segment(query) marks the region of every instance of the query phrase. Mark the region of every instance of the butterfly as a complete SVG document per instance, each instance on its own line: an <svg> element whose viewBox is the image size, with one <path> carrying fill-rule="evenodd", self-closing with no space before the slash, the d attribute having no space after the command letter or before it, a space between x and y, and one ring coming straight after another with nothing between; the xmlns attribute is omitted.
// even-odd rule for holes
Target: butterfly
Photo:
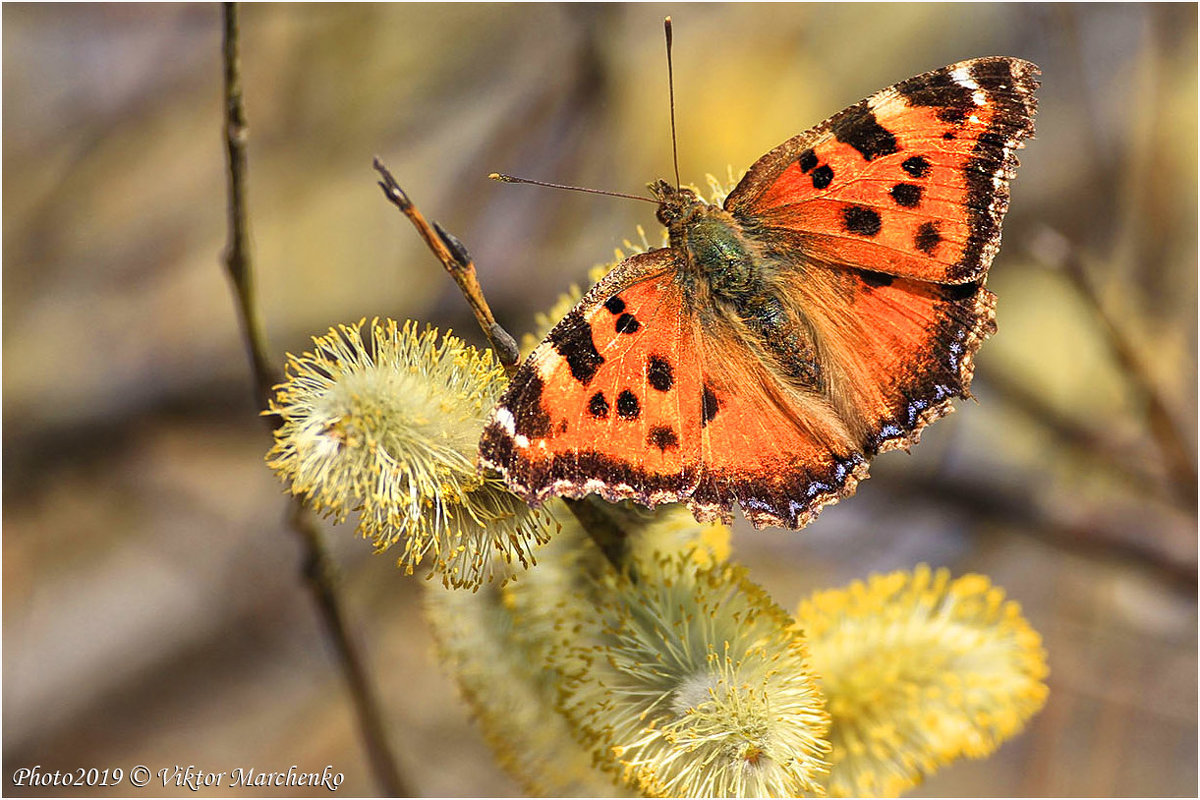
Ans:
<svg viewBox="0 0 1200 800"><path fill-rule="evenodd" d="M758 160L719 206L707 203L693 191L660 180L649 185L671 245L626 258L593 287L520 366L482 430L479 463L503 474L509 489L535 505L553 495L635 501L643 505L686 502L698 521L730 520L737 505L754 526L804 527L823 507L853 493L875 454L915 444L924 426L953 410L950 399L967 396L977 349L995 330L995 296L983 286L998 249L1019 147L1033 133L1038 67L1017 58L989 57L964 61L896 83L776 147Z"/></svg>

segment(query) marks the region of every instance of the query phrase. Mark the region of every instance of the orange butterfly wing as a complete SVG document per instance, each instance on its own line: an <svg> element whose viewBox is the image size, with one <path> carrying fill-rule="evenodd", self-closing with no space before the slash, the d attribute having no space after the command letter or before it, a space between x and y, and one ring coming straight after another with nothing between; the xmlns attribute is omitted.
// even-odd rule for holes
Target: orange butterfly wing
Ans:
<svg viewBox="0 0 1200 800"><path fill-rule="evenodd" d="M740 331L727 329L710 319L702 341L704 396L700 480L689 501L697 519L729 518L732 505L737 503L754 526L778 525L800 529L825 505L853 491L856 482L866 476L866 461L834 405L826 398L790 384Z"/></svg>
<svg viewBox="0 0 1200 800"><path fill-rule="evenodd" d="M676 281L679 255L664 248L630 258L609 273L556 326L519 369L484 428L480 449L482 465L504 472L509 488L535 504L554 494L578 498L595 492L609 501L632 499L647 505L687 501L698 519L730 519L733 506L739 503L753 524L803 525L815 509L834 498L865 473L865 463L830 404L781 383L747 347L739 332L713 321L703 329Z"/></svg>
<svg viewBox="0 0 1200 800"><path fill-rule="evenodd" d="M1008 206L1008 185L1018 163L1014 152L1033 131L1037 67L1019 59L995 57L964 61L899 83L845 110L807 132L789 140L761 158L728 197L724 208L798 247L812 260L869 269L920 280L957 284L982 278L999 247L1001 221Z"/></svg>

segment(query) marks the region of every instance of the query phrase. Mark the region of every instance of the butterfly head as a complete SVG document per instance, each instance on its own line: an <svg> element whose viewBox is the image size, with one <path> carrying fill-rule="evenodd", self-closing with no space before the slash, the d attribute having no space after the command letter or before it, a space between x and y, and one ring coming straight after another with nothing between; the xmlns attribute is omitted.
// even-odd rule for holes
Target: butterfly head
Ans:
<svg viewBox="0 0 1200 800"><path fill-rule="evenodd" d="M672 232L700 214L708 204L699 198L693 190L686 188L678 188L663 180L658 180L648 185L649 190L660 205L656 215L660 222Z"/></svg>

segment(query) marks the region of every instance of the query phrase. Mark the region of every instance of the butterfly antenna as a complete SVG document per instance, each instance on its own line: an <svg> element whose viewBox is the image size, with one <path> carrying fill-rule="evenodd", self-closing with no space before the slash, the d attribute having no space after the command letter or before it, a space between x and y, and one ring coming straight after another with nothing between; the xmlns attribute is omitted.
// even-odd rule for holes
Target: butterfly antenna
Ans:
<svg viewBox="0 0 1200 800"><path fill-rule="evenodd" d="M628 199L639 200L658 204L657 200L647 197L603 190L580 187L547 182L517 177L499 173L491 173L488 177L492 180L508 183L536 185L544 187L610 196Z"/></svg>
<svg viewBox="0 0 1200 800"><path fill-rule="evenodd" d="M666 43L670 108L671 132L676 188L680 189L680 183L676 131L672 55L672 42L673 42L671 17L667 16L664 21Z"/></svg>

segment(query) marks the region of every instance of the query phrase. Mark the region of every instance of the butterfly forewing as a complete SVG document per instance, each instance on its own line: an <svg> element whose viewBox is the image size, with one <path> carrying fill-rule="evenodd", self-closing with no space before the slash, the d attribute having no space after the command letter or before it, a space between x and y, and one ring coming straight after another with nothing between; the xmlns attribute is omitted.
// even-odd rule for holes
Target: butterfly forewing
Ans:
<svg viewBox="0 0 1200 800"><path fill-rule="evenodd" d="M1000 223L1008 205L1008 183L1018 163L1014 152L1033 131L1037 68L1019 59L997 57L965 61L904 81L850 107L810 131L789 140L759 160L726 200L725 207L739 217L787 239L809 259L928 281L955 283L977 280L985 273L999 245Z"/></svg>

